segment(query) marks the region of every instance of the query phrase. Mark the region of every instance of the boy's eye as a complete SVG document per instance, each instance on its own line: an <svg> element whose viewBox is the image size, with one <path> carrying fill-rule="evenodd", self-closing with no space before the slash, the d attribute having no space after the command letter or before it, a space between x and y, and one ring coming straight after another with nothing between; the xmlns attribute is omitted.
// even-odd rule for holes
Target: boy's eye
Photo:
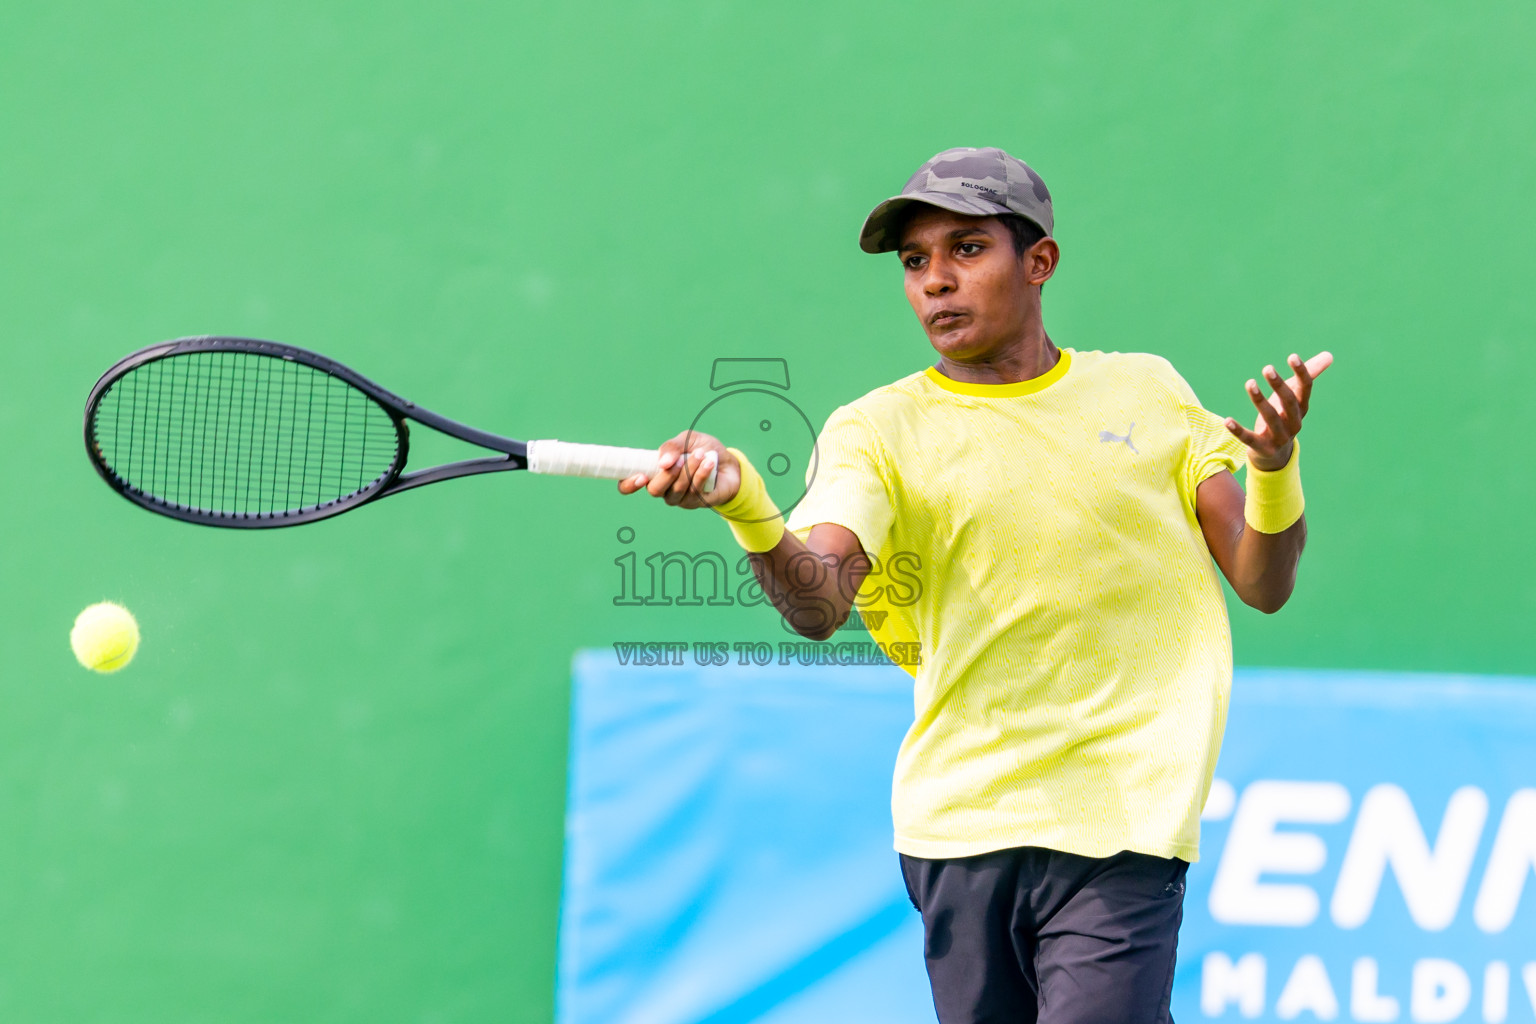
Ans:
<svg viewBox="0 0 1536 1024"><path fill-rule="evenodd" d="M961 254L966 255L974 255L980 252L983 248L981 244L973 242L966 242L961 244L958 248Z"/></svg>
<svg viewBox="0 0 1536 1024"><path fill-rule="evenodd" d="M925 258L919 255L912 255L905 258L903 261L904 266L910 270L914 270L920 268Z"/></svg>

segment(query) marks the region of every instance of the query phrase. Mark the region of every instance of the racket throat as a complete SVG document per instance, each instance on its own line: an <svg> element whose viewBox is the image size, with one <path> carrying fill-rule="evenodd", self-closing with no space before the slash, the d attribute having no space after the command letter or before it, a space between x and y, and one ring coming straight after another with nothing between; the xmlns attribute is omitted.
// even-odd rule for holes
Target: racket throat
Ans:
<svg viewBox="0 0 1536 1024"><path fill-rule="evenodd" d="M505 455L460 461L402 474L382 490L380 495L391 494L451 478L496 472L528 469L527 456L510 454Z"/></svg>

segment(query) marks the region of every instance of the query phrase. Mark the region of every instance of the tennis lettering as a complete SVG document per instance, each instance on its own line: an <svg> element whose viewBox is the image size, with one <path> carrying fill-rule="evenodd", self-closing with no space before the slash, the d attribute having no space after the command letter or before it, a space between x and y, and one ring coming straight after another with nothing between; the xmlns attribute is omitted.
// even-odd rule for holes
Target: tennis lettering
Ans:
<svg viewBox="0 0 1536 1024"><path fill-rule="evenodd" d="M1527 1001L1536 1014L1536 964L1525 941L1500 939L1516 921L1536 860L1536 788L1516 789L1504 803L1495 827L1488 792L1469 784L1453 790L1446 802L1432 843L1405 789L1393 783L1374 784L1361 797L1327 902L1314 880L1330 863L1326 831L1345 822L1354 806L1350 791L1335 781L1254 780L1236 800L1230 786L1218 780L1204 814L1206 821L1231 819L1210 890L1208 909L1212 920L1231 927L1358 930L1369 923L1385 899L1428 937L1448 931L1465 911L1486 941L1436 939L1409 962L1368 955L1308 952L1281 958L1252 951L1207 951L1200 960L1200 1007L1206 1017L1221 1017L1234 1008L1241 1017L1344 1019L1373 1022L1458 1020L1477 1003L1481 1021L1498 1024L1510 1019L1511 1006ZM1487 850L1480 877L1473 871L1480 848ZM1318 934L1319 947L1335 945Z"/></svg>
<svg viewBox="0 0 1536 1024"><path fill-rule="evenodd" d="M1536 961L1516 965L1504 960L1488 961L1477 974L1451 959L1429 957L1416 959L1405 973L1407 983L1399 989L1383 981L1383 964L1369 955L1331 967L1316 954L1304 954L1274 980L1279 982L1272 1012L1285 1021L1307 1013L1312 1019L1338 1020L1342 1005L1351 1021L1388 1023L1399 1019L1406 1002L1409 1019L1415 1022L1448 1022L1463 1018L1477 994L1485 1024L1502 1024L1509 1019L1511 1001L1521 1001L1511 977L1517 972L1527 1001L1536 1012ZM1206 953L1201 964L1200 1007L1205 1017L1221 1017L1234 1007L1243 1018L1256 1018L1266 1013L1271 964L1265 956L1251 951L1234 960L1224 952Z"/></svg>
<svg viewBox="0 0 1536 1024"><path fill-rule="evenodd" d="M1489 813L1489 797L1477 786L1464 786L1451 793L1432 847L1405 790L1385 782L1368 789L1362 800L1329 903L1329 916L1337 927L1354 930L1370 920L1389 867L1411 919L1420 929L1433 932L1447 928L1458 916ZM1246 787L1236 807L1210 892L1210 913L1219 924L1306 927L1319 918L1323 906L1318 892L1302 880L1323 870L1329 853L1322 837L1301 827L1341 823L1350 811L1351 795L1340 783L1258 780ZM1510 927L1536 861L1536 788L1515 791L1504 808L1472 907L1472 922L1485 934L1499 934ZM1276 874L1292 877L1285 882L1263 880Z"/></svg>

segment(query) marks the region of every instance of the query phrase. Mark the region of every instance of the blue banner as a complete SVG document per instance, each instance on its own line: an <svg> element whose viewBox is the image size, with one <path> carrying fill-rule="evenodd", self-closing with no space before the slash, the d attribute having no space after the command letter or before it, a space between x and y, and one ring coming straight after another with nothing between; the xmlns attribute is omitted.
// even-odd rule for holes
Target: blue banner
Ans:
<svg viewBox="0 0 1536 1024"><path fill-rule="evenodd" d="M558 1009L560 1024L724 1024L735 1021L933 1023L918 916L907 901L890 841L889 787L894 755L912 714L911 678L895 667L694 666L682 655L651 665L588 651L576 659ZM1530 1022L1536 1018L1536 680L1239 669L1220 767L1206 808L1201 861L1190 874L1174 994L1176 1019Z"/></svg>
<svg viewBox="0 0 1536 1024"><path fill-rule="evenodd" d="M1249 670L1238 672L1225 742L1202 831L1202 863L1191 874L1175 984L1175 1008L1180 1019L1529 1022L1536 1018L1536 884L1536 741L1536 681L1393 674Z"/></svg>

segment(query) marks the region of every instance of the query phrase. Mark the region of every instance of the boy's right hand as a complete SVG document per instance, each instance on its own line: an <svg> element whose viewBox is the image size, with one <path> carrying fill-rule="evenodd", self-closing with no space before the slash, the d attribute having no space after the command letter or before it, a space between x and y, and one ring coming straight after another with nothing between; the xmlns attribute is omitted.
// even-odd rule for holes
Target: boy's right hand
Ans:
<svg viewBox="0 0 1536 1024"><path fill-rule="evenodd" d="M736 496L740 485L740 467L737 460L717 438L695 431L684 431L658 448L660 468L651 476L637 475L618 482L620 492L627 495L645 489L653 496L662 498L670 505L688 508L712 507L726 503ZM707 495L702 492L703 484L718 465L715 486Z"/></svg>

